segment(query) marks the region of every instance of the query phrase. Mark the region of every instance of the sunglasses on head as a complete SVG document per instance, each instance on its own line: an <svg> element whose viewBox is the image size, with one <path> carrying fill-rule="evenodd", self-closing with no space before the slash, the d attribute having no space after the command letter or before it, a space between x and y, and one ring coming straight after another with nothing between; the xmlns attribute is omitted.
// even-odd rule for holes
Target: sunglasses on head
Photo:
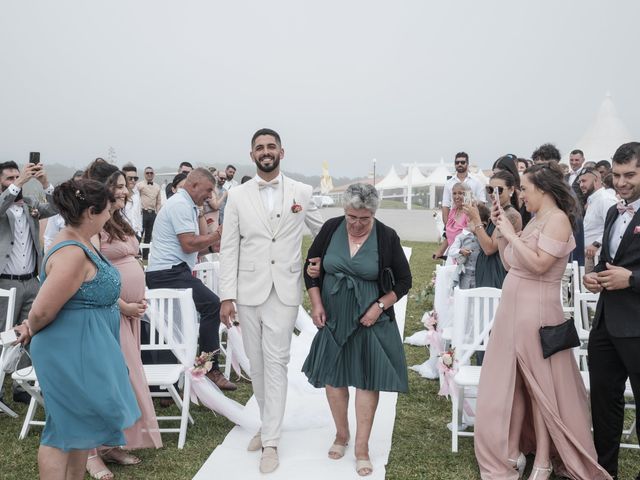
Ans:
<svg viewBox="0 0 640 480"><path fill-rule="evenodd" d="M501 195L504 191L504 187L500 186L495 187L491 186L486 186L486 191L489 195L493 195L495 190Z"/></svg>

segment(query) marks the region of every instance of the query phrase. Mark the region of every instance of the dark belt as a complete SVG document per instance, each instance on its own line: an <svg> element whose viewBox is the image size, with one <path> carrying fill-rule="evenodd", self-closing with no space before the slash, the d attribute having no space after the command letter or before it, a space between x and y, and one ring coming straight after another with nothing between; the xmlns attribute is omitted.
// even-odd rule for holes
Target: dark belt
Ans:
<svg viewBox="0 0 640 480"><path fill-rule="evenodd" d="M33 273L21 275L1 274L0 275L0 279L12 280L17 281L24 281L29 280L36 277L37 275L34 271Z"/></svg>
<svg viewBox="0 0 640 480"><path fill-rule="evenodd" d="M157 212L153 209L143 209L144 212L156 213Z"/></svg>

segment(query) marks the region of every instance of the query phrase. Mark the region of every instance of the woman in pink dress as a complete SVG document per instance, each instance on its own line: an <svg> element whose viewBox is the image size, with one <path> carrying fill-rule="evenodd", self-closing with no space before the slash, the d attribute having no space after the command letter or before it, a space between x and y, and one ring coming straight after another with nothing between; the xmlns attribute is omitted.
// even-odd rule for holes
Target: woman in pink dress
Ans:
<svg viewBox="0 0 640 480"><path fill-rule="evenodd" d="M468 224L469 218L463 210L465 201L470 204L472 200L472 193L470 188L466 183L458 182L452 188L452 195L453 205L450 211L445 227L446 238L443 241L438 250L433 256L433 258L441 258L452 244L457 236Z"/></svg>
<svg viewBox="0 0 640 480"><path fill-rule="evenodd" d="M141 417L135 424L124 432L127 443L121 448L100 449L89 453L87 469L92 478L100 480L109 480L115 477L103 462L111 462L123 465L136 465L142 461L127 451L130 450L148 448L162 448L162 442L154 407L141 360L140 339L140 322L146 307L144 299L145 291L145 281L144 272L138 259L139 251L139 243L132 228L120 213L125 206L128 193L124 174L111 164L95 162L87 170L91 177L106 184L114 194L115 199L111 218L105 225L99 239L99 250L120 273L122 286L119 303L120 311L120 344L129 373L129 377L141 412Z"/></svg>
<svg viewBox="0 0 640 480"><path fill-rule="evenodd" d="M536 215L519 236L500 207L494 205L493 213L500 237L499 250L508 273L503 285L501 300L482 367L477 403L475 430L475 451L483 480L514 480L522 477L526 461L523 454L535 453L530 480L546 480L554 473L576 480L612 480L598 463L590 428L591 424L586 391L571 349L561 351L543 359L539 333L540 326L557 325L564 321L560 298L560 284L569 254L575 247L572 231L575 203L558 166L554 163L535 165L526 170L522 180L522 197L528 211Z"/></svg>

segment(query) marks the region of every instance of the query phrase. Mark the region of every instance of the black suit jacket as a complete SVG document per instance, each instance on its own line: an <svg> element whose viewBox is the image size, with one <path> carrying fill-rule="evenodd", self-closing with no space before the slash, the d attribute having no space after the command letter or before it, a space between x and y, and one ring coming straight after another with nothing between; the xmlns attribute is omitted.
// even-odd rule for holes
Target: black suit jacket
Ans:
<svg viewBox="0 0 640 480"><path fill-rule="evenodd" d="M601 256L599 262L595 267L594 272L600 272L606 270L606 263L625 268L632 272L634 288L630 287L614 291L603 290L600 295L592 328L596 328L604 315L606 328L612 337L640 337L640 233L634 233L635 228L640 226L640 212L636 212L626 229L614 258L610 257L609 244L612 227L619 214L614 204L607 213L603 236Z"/></svg>

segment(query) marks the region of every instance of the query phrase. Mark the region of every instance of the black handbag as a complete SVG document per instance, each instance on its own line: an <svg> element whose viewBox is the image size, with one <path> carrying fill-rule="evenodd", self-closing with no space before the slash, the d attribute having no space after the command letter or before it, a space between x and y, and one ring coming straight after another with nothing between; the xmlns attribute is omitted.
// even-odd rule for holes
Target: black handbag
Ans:
<svg viewBox="0 0 640 480"><path fill-rule="evenodd" d="M569 319L561 324L553 326L541 326L539 331L543 356L545 359L560 351L580 346L580 342L576 328L573 320Z"/></svg>
<svg viewBox="0 0 640 480"><path fill-rule="evenodd" d="M390 292L396 284L395 277L391 268L392 267L387 267L382 270L380 277L380 281L382 290L385 294Z"/></svg>

